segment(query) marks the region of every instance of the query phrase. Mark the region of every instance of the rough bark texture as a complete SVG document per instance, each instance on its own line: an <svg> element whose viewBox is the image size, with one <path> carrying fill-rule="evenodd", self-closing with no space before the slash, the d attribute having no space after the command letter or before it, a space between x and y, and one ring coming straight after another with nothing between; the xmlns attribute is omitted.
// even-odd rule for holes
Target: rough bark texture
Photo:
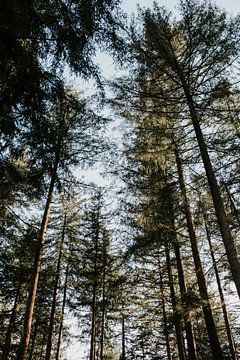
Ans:
<svg viewBox="0 0 240 360"><path fill-rule="evenodd" d="M221 348L213 316L210 303L205 279L203 271L195 232L190 207L188 202L185 184L183 174L182 166L182 162L178 154L178 150L175 150L176 160L180 185L183 201L184 210L186 218L189 235L190 240L197 279L200 295L203 303L202 305L205 322L209 340L213 359L218 360L223 359L222 351Z"/></svg>

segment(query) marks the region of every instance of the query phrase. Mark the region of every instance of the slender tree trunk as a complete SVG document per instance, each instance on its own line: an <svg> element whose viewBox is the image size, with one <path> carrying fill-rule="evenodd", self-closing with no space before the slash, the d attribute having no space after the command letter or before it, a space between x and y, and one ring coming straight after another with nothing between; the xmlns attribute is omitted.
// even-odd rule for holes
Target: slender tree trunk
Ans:
<svg viewBox="0 0 240 360"><path fill-rule="evenodd" d="M19 350L17 356L17 360L24 360L28 350L30 339L32 321L33 315L33 311L35 303L40 270L44 245L50 210L53 193L57 173L58 163L59 165L60 150L56 155L50 183L44 212L41 225L38 244L35 257L34 264L32 279L30 285L29 295L26 308L24 323L24 328L22 337L20 343Z"/></svg>
<svg viewBox="0 0 240 360"><path fill-rule="evenodd" d="M123 313L122 315L122 349L121 358L119 359L124 360L126 360L126 350L125 345L126 347L125 332L125 318ZM123 303L122 305L122 311L123 309Z"/></svg>
<svg viewBox="0 0 240 360"><path fill-rule="evenodd" d="M184 360L186 359L183 338L182 333L181 318L181 314L178 313L177 308L177 304L174 286L173 276L172 272L171 263L168 244L166 242L165 247L166 260L169 283L171 298L172 305L174 318L174 322L176 337L179 356L179 360Z"/></svg>
<svg viewBox="0 0 240 360"><path fill-rule="evenodd" d="M18 302L20 294L21 287L21 283L19 280L15 296L13 308L12 309L10 318L9 323L6 334L4 347L3 349L2 360L7 360L9 355L11 343L11 337L15 321Z"/></svg>
<svg viewBox="0 0 240 360"><path fill-rule="evenodd" d="M186 287L185 283L184 274L181 257L180 252L179 245L176 238L176 240L174 243L174 251L176 259L179 285L181 296L182 305L184 308L184 319L185 325L186 335L188 350L188 359L191 360L198 360L198 357L196 349L196 345L191 316L190 312L188 308L185 308L186 291Z"/></svg>
<svg viewBox="0 0 240 360"><path fill-rule="evenodd" d="M104 241L104 247L103 252L104 250L103 259L103 270L102 289L102 308L101 327L101 331L100 350L100 360L103 360L104 350L104 339L105 321L106 314L105 297L105 289L106 269L106 248L105 239Z"/></svg>
<svg viewBox="0 0 240 360"><path fill-rule="evenodd" d="M145 343L144 345L143 337L142 336L142 341L140 342L141 346L142 354L142 360L145 360L145 345L144 347Z"/></svg>
<svg viewBox="0 0 240 360"><path fill-rule="evenodd" d="M187 344L188 354L188 360L198 360L198 357L196 349L196 343L193 328L190 309L188 305L186 305L186 296L187 292L186 288L185 279L181 256L180 252L180 248L176 233L175 223L174 208L172 199L171 195L167 197L168 216L169 218L170 226L173 230L172 235L172 239L171 239L175 256L177 267L178 281L181 297L181 302L183 311L183 315L185 327ZM166 185L170 190L169 194L173 193L172 192L171 187L167 182Z"/></svg>
<svg viewBox="0 0 240 360"><path fill-rule="evenodd" d="M160 288L162 304L163 323L164 328L165 342L166 342L167 358L168 360L172 360L171 350L170 345L169 334L167 321L167 317L165 304L165 300L163 288L163 283L161 271L159 275L160 279Z"/></svg>
<svg viewBox="0 0 240 360"><path fill-rule="evenodd" d="M32 338L29 354L28 360L32 360L35 344L37 334L39 326L38 320L39 322L39 315L41 314L38 314L37 318L36 316L36 321L33 333Z"/></svg>
<svg viewBox="0 0 240 360"><path fill-rule="evenodd" d="M212 312L208 294L207 289L206 283L203 271L195 232L191 212L190 207L188 202L186 189L183 174L182 166L182 162L176 149L175 151L179 180L183 201L184 208L190 240L195 268L199 290L203 305L202 305L205 322L208 335L213 358L215 360L219 360L223 358L220 344Z"/></svg>
<svg viewBox="0 0 240 360"><path fill-rule="evenodd" d="M240 218L238 213L238 209L237 209L235 204L234 201L235 200L233 195L231 193L226 183L225 182L223 183L227 193L228 197L230 201L234 216L235 216L238 222L239 227L240 225Z"/></svg>
<svg viewBox="0 0 240 360"><path fill-rule="evenodd" d="M95 340L96 334L96 318L95 320L96 314L96 292L95 285L93 290L92 305L92 314L91 331L91 335L90 352L90 360L95 360L95 352L96 344Z"/></svg>
<svg viewBox="0 0 240 360"><path fill-rule="evenodd" d="M63 325L65 309L66 301L67 289L68 277L69 269L69 265L67 265L65 276L64 290L63 295L62 307L61 312L61 318L59 332L57 345L56 360L60 360L61 356L61 349L63 330Z"/></svg>
<svg viewBox="0 0 240 360"><path fill-rule="evenodd" d="M235 283L239 298L240 298L240 264L236 248L230 229L227 219L223 202L218 184L212 165L205 142L201 128L199 122L199 114L196 108L185 79L179 67L177 67L180 79L183 87L190 112L192 121L199 147L206 173L211 194L212 197L216 215L220 230L225 248L233 279Z"/></svg>
<svg viewBox="0 0 240 360"><path fill-rule="evenodd" d="M233 360L237 360L238 358L237 354L236 349L232 335L230 325L228 318L227 310L226 306L223 292L219 275L217 266L213 249L211 239L210 232L207 224L205 220L205 227L208 241L210 249L211 256L213 264L215 275L217 282L218 289L220 297L224 320L227 334L230 351L232 359Z"/></svg>
<svg viewBox="0 0 240 360"><path fill-rule="evenodd" d="M37 311L36 316L34 330L31 341L31 347L29 351L29 355L28 360L32 360L33 355L34 353L35 343L39 327L40 327L40 323L39 323L41 315L41 308L37 303L36 308ZM44 293L46 286L46 279L44 279L43 287L41 288L41 292Z"/></svg>
<svg viewBox="0 0 240 360"><path fill-rule="evenodd" d="M60 273L61 264L63 248L65 235L66 220L66 216L65 214L64 218L62 231L58 257L56 273L54 287L52 302L48 331L47 346L45 360L50 360L51 356L52 343L53 337L54 321L55 317L56 305L57 292L59 283Z"/></svg>
<svg viewBox="0 0 240 360"><path fill-rule="evenodd" d="M99 215L100 209L98 206L98 210L96 224L95 245L95 249L94 270L94 281L93 285L92 304L92 313L91 332L90 353L90 360L95 360L96 358L96 302L97 282L97 265L98 257L99 237L99 225L98 220L99 222Z"/></svg>
<svg viewBox="0 0 240 360"><path fill-rule="evenodd" d="M42 342L41 350L39 358L41 360L44 358L45 348L46 334L46 330L43 335Z"/></svg>

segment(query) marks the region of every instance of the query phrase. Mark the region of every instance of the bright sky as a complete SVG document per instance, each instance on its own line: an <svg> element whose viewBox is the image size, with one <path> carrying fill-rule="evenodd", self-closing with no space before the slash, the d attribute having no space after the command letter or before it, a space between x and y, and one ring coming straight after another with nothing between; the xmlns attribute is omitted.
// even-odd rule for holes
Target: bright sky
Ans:
<svg viewBox="0 0 240 360"><path fill-rule="evenodd" d="M223 8L231 14L236 15L234 14L240 13L240 1L238 0L216 0L216 4L220 7ZM151 7L151 6L153 2L152 0L137 0L139 1L133 0L122 0L122 7L126 12L130 13L135 11L137 2L141 7ZM178 1L176 0L158 0L158 2L160 6L164 6L171 11L174 11L174 8L175 10L178 3Z"/></svg>

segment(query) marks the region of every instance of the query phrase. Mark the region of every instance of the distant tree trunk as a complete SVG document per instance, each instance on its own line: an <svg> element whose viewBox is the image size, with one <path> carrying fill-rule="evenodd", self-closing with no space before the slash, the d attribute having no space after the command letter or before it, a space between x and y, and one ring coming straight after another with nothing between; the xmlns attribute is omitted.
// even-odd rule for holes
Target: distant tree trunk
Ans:
<svg viewBox="0 0 240 360"><path fill-rule="evenodd" d="M24 323L24 328L17 356L17 360L24 360L29 346L33 313L35 302L38 283L39 276L41 265L43 250L45 239L47 227L54 187L57 175L57 170L59 162L60 156L60 149L56 154L49 187L45 208L42 220L37 248L35 256L33 272L32 279L30 285L29 295L26 308Z"/></svg>
<svg viewBox="0 0 240 360"><path fill-rule="evenodd" d="M44 358L45 351L43 350L45 350L45 346L46 336L47 336L46 334L46 330L45 330L43 335L42 342L41 350L39 358L41 360Z"/></svg>
<svg viewBox="0 0 240 360"><path fill-rule="evenodd" d="M126 347L125 338L125 318L123 313L122 315L122 325L121 323L122 327L122 351L121 355L120 360L126 360L126 350L125 345ZM123 303L122 305L122 311L123 309Z"/></svg>
<svg viewBox="0 0 240 360"><path fill-rule="evenodd" d="M233 360L237 360L238 358L237 354L236 349L232 335L230 325L228 318L227 310L226 306L223 292L219 275L217 266L213 249L211 239L210 233L206 220L205 221L205 228L209 245L210 249L211 256L215 273L215 277L216 277L219 294L221 302L221 306L222 308L225 325L227 334L230 351L232 359Z"/></svg>
<svg viewBox="0 0 240 360"><path fill-rule="evenodd" d="M216 328L209 300L206 283L203 271L195 232L190 207L188 202L187 195L183 173L182 166L182 162L179 156L177 149L175 149L175 153L178 172L180 188L182 193L183 203L187 224L192 251L195 268L200 295L203 302L202 307L207 331L208 335L213 358L214 360L218 360L223 359L222 352Z"/></svg>
<svg viewBox="0 0 240 360"><path fill-rule="evenodd" d="M38 332L39 324L39 319L40 311L37 315L35 324L33 333L31 343L29 354L28 360L32 360L35 344L36 338Z"/></svg>
<svg viewBox="0 0 240 360"><path fill-rule="evenodd" d="M99 245L99 223L98 225L99 213L100 209L98 206L98 210L96 224L95 245L95 249L94 270L94 280L93 284L92 303L92 311L91 332L90 353L90 360L95 360L96 358L96 308L97 278L97 268Z"/></svg>
<svg viewBox="0 0 240 360"><path fill-rule="evenodd" d="M63 295L62 307L61 312L61 317L59 331L57 346L56 359L56 360L60 360L61 356L61 349L63 330L63 325L65 309L66 304L67 286L68 281L69 265L67 265L65 276L64 290Z"/></svg>
<svg viewBox="0 0 240 360"><path fill-rule="evenodd" d="M237 209L235 204L234 201L235 200L228 187L226 183L224 181L223 183L225 188L232 208L234 216L236 217L239 227L240 225L240 219L238 211L238 209Z"/></svg>
<svg viewBox="0 0 240 360"><path fill-rule="evenodd" d="M2 360L7 360L9 355L11 343L11 337L15 321L18 302L20 294L21 287L21 283L19 280L15 296L13 308L12 309L10 318L9 323L6 334L4 347L3 349Z"/></svg>
<svg viewBox="0 0 240 360"><path fill-rule="evenodd" d="M174 208L173 203L170 196L172 195L168 196L168 200L167 204L169 212L169 217L170 225L173 231L172 234L172 240L173 248L176 260L177 267L178 281L180 290L182 307L183 307L183 315L185 326L187 344L188 352L188 359L194 360L198 360L198 355L197 355L195 338L193 328L190 310L189 311L189 306L185 304L186 300L186 293L187 293L184 273L181 256L180 252L180 248L176 233L175 225L174 212ZM169 193L171 194L171 189Z"/></svg>
<svg viewBox="0 0 240 360"><path fill-rule="evenodd" d="M169 283L171 298L172 305L174 318L174 322L176 337L179 356L179 360L184 360L186 359L183 338L182 333L181 318L181 314L178 313L177 308L177 304L174 286L173 274L172 273L171 263L168 244L166 242L165 247L166 261L167 267L167 271L168 275Z"/></svg>
<svg viewBox="0 0 240 360"><path fill-rule="evenodd" d="M190 111L192 122L194 128L200 151L206 173L211 194L212 197L216 215L222 237L233 278L235 283L239 298L240 298L240 264L237 252L227 219L223 202L218 184L212 165L208 152L200 125L199 120L199 114L195 106L194 101L191 95L189 87L181 70L177 64L177 69L184 91L186 98L187 103Z"/></svg>
<svg viewBox="0 0 240 360"><path fill-rule="evenodd" d="M61 264L63 248L65 235L66 221L66 214L64 217L62 231L59 250L56 273L54 287L52 302L48 331L47 346L45 360L50 360L51 356L52 343L53 337L54 321L55 317L56 305L57 292L59 283L60 273Z"/></svg>
<svg viewBox="0 0 240 360"><path fill-rule="evenodd" d="M37 311L35 320L35 324L33 333L31 341L31 348L30 348L28 360L32 360L33 355L34 351L36 338L38 333L38 330L40 326L41 308L37 303L36 308L37 306ZM47 283L46 279L44 279L43 286L41 287L41 291L43 294L46 287Z"/></svg>
<svg viewBox="0 0 240 360"><path fill-rule="evenodd" d="M172 360L171 350L170 345L169 334L168 327L166 310L165 305L165 299L163 287L163 283L162 276L161 272L159 273L160 283L160 288L162 304L163 323L163 324L166 346L167 354L167 358L168 360Z"/></svg>
<svg viewBox="0 0 240 360"><path fill-rule="evenodd" d="M144 344L145 346L143 339L144 336L142 336L142 341L140 342L141 346L140 344L142 352L142 360L145 360L145 348Z"/></svg>
<svg viewBox="0 0 240 360"><path fill-rule="evenodd" d="M96 287L97 285L95 279L94 281L92 299L92 311L91 330L91 334L90 353L90 360L95 360L96 342L96 304Z"/></svg>
<svg viewBox="0 0 240 360"><path fill-rule="evenodd" d="M184 274L181 257L179 246L177 239L174 243L174 251L176 259L179 285L181 295L182 305L184 308L184 319L185 325L186 335L188 350L188 356L189 360L198 360L198 354L197 356L195 337L194 335L192 321L190 312L188 308L185 308L185 304L186 294L187 293L186 288Z"/></svg>
<svg viewBox="0 0 240 360"><path fill-rule="evenodd" d="M106 301L105 297L105 293L106 289L105 290L106 271L106 265L107 267L106 260L106 246L105 241L104 239L103 258L103 269L102 288L102 307L101 326L101 331L100 350L100 360L103 360L104 358L104 336L105 326L106 310L105 301Z"/></svg>

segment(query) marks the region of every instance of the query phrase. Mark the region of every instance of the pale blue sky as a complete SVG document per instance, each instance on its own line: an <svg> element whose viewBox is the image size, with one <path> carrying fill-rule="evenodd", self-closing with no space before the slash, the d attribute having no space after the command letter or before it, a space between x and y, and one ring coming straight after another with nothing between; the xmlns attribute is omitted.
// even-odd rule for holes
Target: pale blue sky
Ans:
<svg viewBox="0 0 240 360"><path fill-rule="evenodd" d="M240 13L240 1L238 0L216 0L216 3L219 7L223 8L231 14L235 14ZM130 13L135 11L137 2L140 6L148 7L152 7L151 6L153 2L152 0L123 0L122 3L122 7L126 12ZM159 0L156 2L158 2L160 6L164 6L170 10L173 11L176 7L179 1L175 0Z"/></svg>

